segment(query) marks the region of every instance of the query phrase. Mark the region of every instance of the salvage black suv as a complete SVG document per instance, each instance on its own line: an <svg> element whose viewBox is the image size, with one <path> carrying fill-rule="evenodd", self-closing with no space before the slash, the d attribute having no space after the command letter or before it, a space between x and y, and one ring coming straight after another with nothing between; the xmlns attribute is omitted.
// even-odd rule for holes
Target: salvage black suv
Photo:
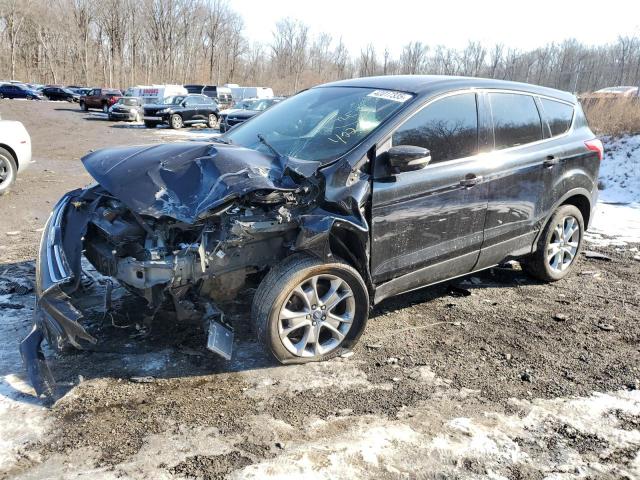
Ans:
<svg viewBox="0 0 640 480"><path fill-rule="evenodd" d="M88 154L82 162L97 184L67 193L55 207L42 236L37 271L37 305L34 328L20 348L37 392L47 389L41 345L43 337L59 348L97 341L83 327L83 313L73 305L82 294L83 256L98 270L146 300L150 313L170 305L177 318L194 316L207 322L209 349L230 358L233 326L226 324L218 299L231 298L243 290L249 280L259 282L252 304L252 322L260 342L283 364L327 359L353 346L363 332L371 306L393 295L518 259L526 271L544 281L556 281L567 275L576 260L595 205L602 144L589 129L579 103L572 94L536 86L483 79L425 76L389 76L336 82L302 91L221 137L207 141L104 149Z"/></svg>

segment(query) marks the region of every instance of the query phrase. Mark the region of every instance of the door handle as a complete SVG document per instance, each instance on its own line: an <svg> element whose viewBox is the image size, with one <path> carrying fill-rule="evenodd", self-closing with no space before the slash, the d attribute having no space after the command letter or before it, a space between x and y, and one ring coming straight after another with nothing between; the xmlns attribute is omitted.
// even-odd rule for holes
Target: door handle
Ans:
<svg viewBox="0 0 640 480"><path fill-rule="evenodd" d="M559 159L556 156L548 155L543 162L543 166L546 168L551 168L559 163Z"/></svg>
<svg viewBox="0 0 640 480"><path fill-rule="evenodd" d="M483 177L482 176L478 176L474 174L467 174L464 179L460 180L459 184L462 186L467 187L471 187L478 184L482 181Z"/></svg>

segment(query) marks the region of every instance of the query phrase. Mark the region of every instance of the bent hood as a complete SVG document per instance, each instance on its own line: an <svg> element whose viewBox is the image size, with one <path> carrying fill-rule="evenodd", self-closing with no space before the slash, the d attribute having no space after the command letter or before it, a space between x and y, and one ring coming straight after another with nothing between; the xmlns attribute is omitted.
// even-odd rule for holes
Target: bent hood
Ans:
<svg viewBox="0 0 640 480"><path fill-rule="evenodd" d="M111 148L92 152L81 159L88 173L107 191L137 213L158 218L166 216L191 224L204 213L234 199L256 190L294 190L300 185L293 179L312 176L319 166L319 162L297 160L286 157L277 158L257 151L236 146L206 142L181 142L167 144Z"/></svg>

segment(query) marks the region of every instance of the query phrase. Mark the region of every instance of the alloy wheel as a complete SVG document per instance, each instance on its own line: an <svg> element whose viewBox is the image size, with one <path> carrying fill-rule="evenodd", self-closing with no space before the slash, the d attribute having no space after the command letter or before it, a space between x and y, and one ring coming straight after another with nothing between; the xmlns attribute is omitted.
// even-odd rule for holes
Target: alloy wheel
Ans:
<svg viewBox="0 0 640 480"><path fill-rule="evenodd" d="M12 171L10 163L9 165L9 160L4 157L0 155L0 187L6 182L11 182L12 178Z"/></svg>
<svg viewBox="0 0 640 480"><path fill-rule="evenodd" d="M577 219L572 216L565 216L555 226L546 250L547 260L551 269L556 272L560 272L565 270L571 265L575 258L580 242L580 227Z"/></svg>
<svg viewBox="0 0 640 480"><path fill-rule="evenodd" d="M314 357L327 354L339 346L349 331L355 318L356 305L352 289L345 280L337 276L328 274L320 274L305 280L292 290L280 311L278 321L278 334L285 348L294 355L302 357Z"/></svg>

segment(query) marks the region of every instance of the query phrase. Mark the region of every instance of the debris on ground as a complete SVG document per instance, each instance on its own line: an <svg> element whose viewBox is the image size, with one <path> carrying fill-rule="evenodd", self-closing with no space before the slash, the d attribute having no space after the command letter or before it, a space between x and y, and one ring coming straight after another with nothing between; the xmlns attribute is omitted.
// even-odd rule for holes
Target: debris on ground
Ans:
<svg viewBox="0 0 640 480"><path fill-rule="evenodd" d="M593 251L585 251L583 252L584 256L588 259L591 259L605 261L609 262L613 260L608 256L602 253Z"/></svg>
<svg viewBox="0 0 640 480"><path fill-rule="evenodd" d="M568 317L565 314L561 313L555 313L552 318L557 321L562 322L566 321Z"/></svg>
<svg viewBox="0 0 640 480"><path fill-rule="evenodd" d="M456 297L462 297L471 296L472 292L468 289L457 285L450 284L448 287L447 293L451 296Z"/></svg>
<svg viewBox="0 0 640 480"><path fill-rule="evenodd" d="M612 324L606 323L600 323L596 326L598 326L598 328L604 331L610 331L614 330L614 326Z"/></svg>

